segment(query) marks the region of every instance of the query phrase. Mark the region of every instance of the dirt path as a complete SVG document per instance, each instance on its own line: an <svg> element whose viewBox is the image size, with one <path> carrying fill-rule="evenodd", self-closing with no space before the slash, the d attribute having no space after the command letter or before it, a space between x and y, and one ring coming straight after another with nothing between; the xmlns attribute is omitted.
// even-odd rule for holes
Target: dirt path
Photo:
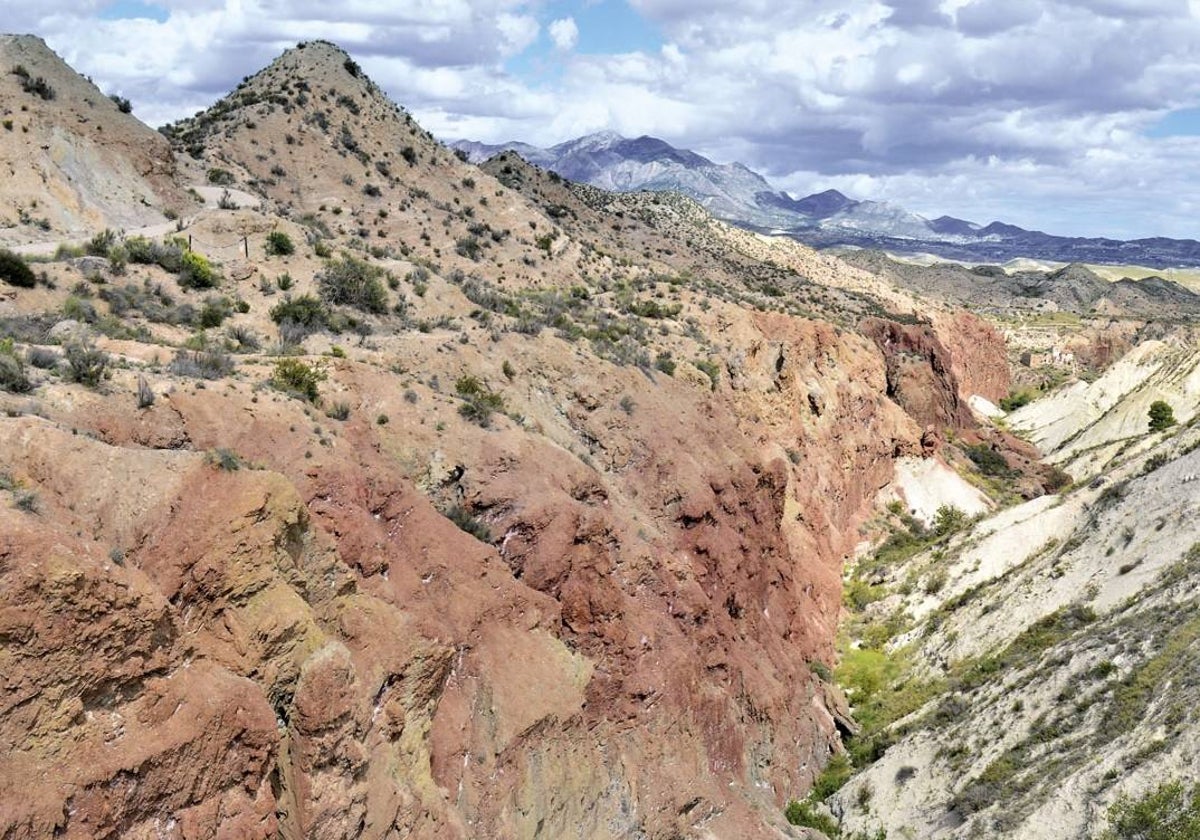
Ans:
<svg viewBox="0 0 1200 840"><path fill-rule="evenodd" d="M258 207L262 202L261 197L243 191L205 185L191 187L205 200L205 208L200 212L175 221L169 221L123 231L125 236L140 236L155 238L186 230L201 216L212 210L219 209L219 204L224 197L239 208ZM61 245L82 246L92 237L6 246L8 250L26 257L44 257L53 256Z"/></svg>

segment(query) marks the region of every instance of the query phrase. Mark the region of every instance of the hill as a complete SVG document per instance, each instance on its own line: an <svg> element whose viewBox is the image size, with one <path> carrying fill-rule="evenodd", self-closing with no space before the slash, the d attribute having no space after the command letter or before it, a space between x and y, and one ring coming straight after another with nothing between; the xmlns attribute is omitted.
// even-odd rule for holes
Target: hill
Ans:
<svg viewBox="0 0 1200 840"><path fill-rule="evenodd" d="M4 172L5 186L0 193L0 245L32 241L60 241L105 228L130 228L164 222L189 212L197 204L177 182L174 161L167 140L141 123L91 83L74 72L37 37L0 34L0 120L0 172Z"/></svg>

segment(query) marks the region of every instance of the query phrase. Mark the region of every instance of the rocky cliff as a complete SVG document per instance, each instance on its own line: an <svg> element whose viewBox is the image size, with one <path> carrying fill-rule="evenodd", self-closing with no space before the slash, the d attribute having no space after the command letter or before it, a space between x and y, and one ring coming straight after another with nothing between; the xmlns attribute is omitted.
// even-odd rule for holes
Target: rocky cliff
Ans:
<svg viewBox="0 0 1200 840"><path fill-rule="evenodd" d="M181 241L101 243L102 257L38 265L46 276L33 288L5 286L0 470L0 824L3 837L781 837L785 802L804 793L853 725L838 691L820 676L833 661L843 567L898 457L921 455L923 422L889 395L889 361L859 320L916 308L911 297L793 243L775 244L720 226L691 203L631 197L619 205L513 160L482 171L455 158L383 98L344 52L318 42L292 51L208 112L172 130L180 168L197 183L255 195L253 207L216 206L185 220ZM989 396L1004 383L1003 354L979 351L985 328L946 309L927 330L945 375L928 382L931 404L963 406L972 387Z"/></svg>

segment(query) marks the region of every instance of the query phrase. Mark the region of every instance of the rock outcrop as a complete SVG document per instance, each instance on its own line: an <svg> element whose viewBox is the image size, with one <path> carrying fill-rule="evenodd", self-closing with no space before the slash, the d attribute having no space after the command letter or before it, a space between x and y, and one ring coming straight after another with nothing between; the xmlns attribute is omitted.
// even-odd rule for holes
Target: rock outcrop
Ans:
<svg viewBox="0 0 1200 840"><path fill-rule="evenodd" d="M214 108L170 132L193 175L259 194L262 204L202 211L182 233L225 274L213 290L178 283L168 260L134 264L68 301L81 276L70 264L46 264L51 286L13 291L2 314L31 370L32 395L0 393L0 640L0 835L110 838L779 837L784 803L807 790L851 726L838 691L820 676L833 661L843 565L898 457L920 455L925 424L966 425L968 388L993 396L1005 383L985 345L996 337L967 316L948 315L937 331L880 320L856 327L866 312L911 312L915 302L807 250L720 227L691 204L632 196L619 208L514 160L485 172L456 159L381 95L345 53L320 42L291 52ZM115 363L88 388L46 334L67 307ZM877 335L920 352L919 365L879 349ZM273 234L296 246L291 254L267 247Z"/></svg>

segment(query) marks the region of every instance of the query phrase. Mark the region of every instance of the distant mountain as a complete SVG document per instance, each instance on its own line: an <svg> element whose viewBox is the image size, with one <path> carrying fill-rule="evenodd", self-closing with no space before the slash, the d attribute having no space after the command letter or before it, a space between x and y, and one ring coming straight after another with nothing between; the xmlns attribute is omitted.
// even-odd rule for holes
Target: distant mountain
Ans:
<svg viewBox="0 0 1200 840"><path fill-rule="evenodd" d="M494 145L462 140L451 145L478 163L502 151L514 151L528 161L567 178L611 191L676 191L693 198L719 218L758 231L787 235L815 247L848 247L885 250L898 253L926 253L969 262L1004 262L1021 256L1057 261L1147 265L1153 267L1200 266L1200 241L1157 238L1123 241L1101 238L1061 237L996 221L985 226L945 215L931 220L888 202L854 200L833 189L796 199L774 188L765 178L739 163L721 164L648 135L630 140L612 132L599 132L546 148L516 142Z"/></svg>

